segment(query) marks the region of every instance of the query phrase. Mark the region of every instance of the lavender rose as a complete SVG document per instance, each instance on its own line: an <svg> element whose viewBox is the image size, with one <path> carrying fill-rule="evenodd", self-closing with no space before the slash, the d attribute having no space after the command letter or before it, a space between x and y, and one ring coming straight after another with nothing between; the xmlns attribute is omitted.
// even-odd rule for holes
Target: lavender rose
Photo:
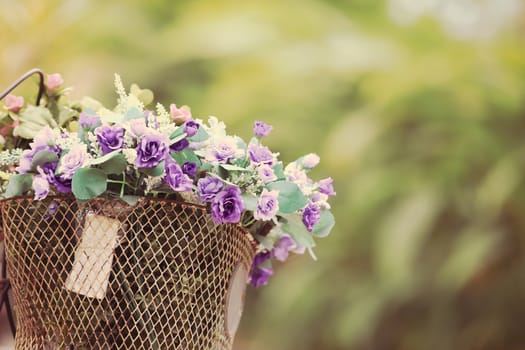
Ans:
<svg viewBox="0 0 525 350"><path fill-rule="evenodd" d="M333 185L333 180L330 176L329 178L327 178L320 180L318 184L319 186L319 190L320 192L329 196L333 196L337 194L336 193L334 190Z"/></svg>
<svg viewBox="0 0 525 350"><path fill-rule="evenodd" d="M256 220L262 220L266 221L270 220L277 214L279 207L278 197L279 191L275 190L269 192L267 189L263 189L262 193L258 200L257 207L253 214Z"/></svg>
<svg viewBox="0 0 525 350"><path fill-rule="evenodd" d="M268 125L261 121L255 121L253 131L254 131L254 135L258 137L263 137L269 135L272 129L272 126Z"/></svg>
<svg viewBox="0 0 525 350"><path fill-rule="evenodd" d="M319 222L320 218L320 211L317 205L311 203L304 209L302 219L303 224L306 226L308 232L312 232L313 231L313 227Z"/></svg>
<svg viewBox="0 0 525 350"><path fill-rule="evenodd" d="M103 154L104 155L113 151L124 148L124 137L125 129L121 127L117 126L104 125L98 127L93 131L96 137Z"/></svg>
<svg viewBox="0 0 525 350"><path fill-rule="evenodd" d="M257 169L259 178L265 183L268 183L277 180L277 176L276 176L272 167L266 164L261 164Z"/></svg>
<svg viewBox="0 0 525 350"><path fill-rule="evenodd" d="M192 179L187 176L183 171L179 164L174 161L169 157L166 161L165 168L165 174L164 179L174 191L183 192L191 191L193 183Z"/></svg>
<svg viewBox="0 0 525 350"><path fill-rule="evenodd" d="M269 251L265 251L256 255L252 264L251 270L249 276L249 282L252 286L257 287L267 284L270 277L273 273L273 269L269 266L261 266L269 260L271 256Z"/></svg>
<svg viewBox="0 0 525 350"><path fill-rule="evenodd" d="M183 150L189 146L189 142L187 139L183 139L170 145L170 152L178 152Z"/></svg>
<svg viewBox="0 0 525 350"><path fill-rule="evenodd" d="M33 178L32 187L35 193L34 200L41 200L47 197L48 194L50 190L50 186L49 183L43 175L38 175Z"/></svg>
<svg viewBox="0 0 525 350"><path fill-rule="evenodd" d="M272 153L269 149L269 148L265 146L261 146L254 143L250 143L248 147L248 154L252 162L258 164L263 164L272 165L274 161L274 157Z"/></svg>
<svg viewBox="0 0 525 350"><path fill-rule="evenodd" d="M281 238L278 243L274 246L271 252L272 256L277 260L283 262L287 260L290 251L296 248L296 244L290 236L284 235L286 236L281 237Z"/></svg>
<svg viewBox="0 0 525 350"><path fill-rule="evenodd" d="M212 217L217 224L228 223L238 223L240 220L241 214L244 209L244 205L241 196L241 192L238 187L230 185L216 195L211 204Z"/></svg>
<svg viewBox="0 0 525 350"><path fill-rule="evenodd" d="M158 165L163 160L164 160L169 150L169 141L167 137L159 132L154 130L148 130L148 132L141 137L137 146L137 157L134 163L140 168L152 168Z"/></svg>
<svg viewBox="0 0 525 350"><path fill-rule="evenodd" d="M189 136L187 137L191 137L195 135L200 127L200 125L196 122L192 120L190 120L186 122L184 126L184 132Z"/></svg>
<svg viewBox="0 0 525 350"><path fill-rule="evenodd" d="M79 114L79 124L81 128L87 130L91 130L98 126L99 126L101 121L99 116L95 115L91 115L83 112Z"/></svg>
<svg viewBox="0 0 525 350"><path fill-rule="evenodd" d="M57 162L53 162L51 163L46 163L40 167L39 167L38 171L41 175L45 177L46 181L54 186L59 192L64 193L71 193L71 184L72 180L56 174Z"/></svg>
<svg viewBox="0 0 525 350"><path fill-rule="evenodd" d="M74 146L61 158L60 165L58 172L61 173L64 179L72 179L75 172L78 168L83 167L87 164L89 160L89 156L85 146L79 144Z"/></svg>
<svg viewBox="0 0 525 350"><path fill-rule="evenodd" d="M185 174L194 179L197 173L197 164L194 162L185 162L182 166L182 170L184 174Z"/></svg>
<svg viewBox="0 0 525 350"><path fill-rule="evenodd" d="M197 185L200 196L200 200L206 202L211 202L219 192L223 189L224 185L221 180L214 177L208 176L198 180Z"/></svg>

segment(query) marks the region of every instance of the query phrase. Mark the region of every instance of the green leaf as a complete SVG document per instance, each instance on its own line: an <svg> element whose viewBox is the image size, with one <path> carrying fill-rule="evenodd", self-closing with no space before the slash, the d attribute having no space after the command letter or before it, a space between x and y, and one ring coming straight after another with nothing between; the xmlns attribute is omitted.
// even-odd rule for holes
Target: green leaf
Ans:
<svg viewBox="0 0 525 350"><path fill-rule="evenodd" d="M307 199L296 184L294 184L288 181L277 181L268 184L268 188L271 190L278 190L279 192L278 201L279 199L279 212L285 214L293 213L298 210L303 208L307 203Z"/></svg>
<svg viewBox="0 0 525 350"><path fill-rule="evenodd" d="M273 168L274 173L276 176L278 180L285 180L286 178L283 168L283 164L282 162L278 162Z"/></svg>
<svg viewBox="0 0 525 350"><path fill-rule="evenodd" d="M100 157L95 159L91 160L90 165L99 165L104 163L111 159L119 154L121 154L121 150L115 150Z"/></svg>
<svg viewBox="0 0 525 350"><path fill-rule="evenodd" d="M8 183L5 195L6 198L14 197L19 196L30 190L32 187L32 174L17 174L11 176Z"/></svg>
<svg viewBox="0 0 525 350"><path fill-rule="evenodd" d="M242 197L244 204L246 210L255 211L257 208L258 201L257 197L246 193L242 195Z"/></svg>
<svg viewBox="0 0 525 350"><path fill-rule="evenodd" d="M174 143L181 140L182 139L187 136L185 133L183 128L182 127L178 127L170 136L170 143ZM180 137L183 136L182 138Z"/></svg>
<svg viewBox="0 0 525 350"><path fill-rule="evenodd" d="M237 166L229 164L221 164L220 167L221 167L225 170L230 171L252 171L252 170Z"/></svg>
<svg viewBox="0 0 525 350"><path fill-rule="evenodd" d="M99 168L107 174L119 174L125 171L127 165L127 161L124 155L122 154L118 154L99 165Z"/></svg>
<svg viewBox="0 0 525 350"><path fill-rule="evenodd" d="M308 232L303 222L300 214L293 214L285 216L287 222L282 225L283 231L289 234L296 243L301 246L308 248L315 247L315 242L310 232Z"/></svg>
<svg viewBox="0 0 525 350"><path fill-rule="evenodd" d="M330 233L335 224L335 219L332 213L328 210L325 210L321 212L321 215L320 220L313 228L313 230L312 235L316 237L321 237L320 238L328 236Z"/></svg>
<svg viewBox="0 0 525 350"><path fill-rule="evenodd" d="M201 125L194 136L188 138L190 141L195 142L202 142L208 139L209 137L209 135L203 127Z"/></svg>
<svg viewBox="0 0 525 350"><path fill-rule="evenodd" d="M125 195L121 197L120 198L124 201L128 204L128 205L133 206L137 204L139 199L139 196L129 195Z"/></svg>
<svg viewBox="0 0 525 350"><path fill-rule="evenodd" d="M165 169L165 164L163 160L161 163L160 163L156 166L152 168L140 168L139 171L146 175L155 177L164 175Z"/></svg>
<svg viewBox="0 0 525 350"><path fill-rule="evenodd" d="M51 163L56 162L58 161L58 157L55 152L48 150L43 150L36 153L36 154L33 158L31 165L32 169L36 169L39 166L41 166L47 163Z"/></svg>
<svg viewBox="0 0 525 350"><path fill-rule="evenodd" d="M196 156L195 152L189 149L185 149L179 152L172 153L171 156L178 164L182 165L186 162L193 162L200 166L201 162L197 155Z"/></svg>
<svg viewBox="0 0 525 350"><path fill-rule="evenodd" d="M88 200L100 195L106 191L107 187L107 179L106 175L102 170L94 168L80 168L76 170L74 175L72 179L72 189L73 193L77 199L82 200Z"/></svg>
<svg viewBox="0 0 525 350"><path fill-rule="evenodd" d="M135 107L131 107L133 108L128 109L123 118L124 121L128 121L134 119L138 119L143 118L144 120L144 113L137 108Z"/></svg>

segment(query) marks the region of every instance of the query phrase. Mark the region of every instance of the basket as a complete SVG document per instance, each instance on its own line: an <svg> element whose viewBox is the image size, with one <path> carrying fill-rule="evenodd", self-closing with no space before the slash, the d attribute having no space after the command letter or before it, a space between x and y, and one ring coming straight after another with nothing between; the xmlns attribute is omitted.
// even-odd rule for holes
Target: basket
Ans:
<svg viewBox="0 0 525 350"><path fill-rule="evenodd" d="M14 349L231 349L243 306L247 277L255 252L256 245L252 237L239 225L228 224L216 225L203 206L161 199L143 198L132 207L116 199L97 198L81 205L72 197L48 197L42 201L35 201L30 198L19 198L4 200L0 203L5 239L7 266L17 307L17 330Z"/></svg>

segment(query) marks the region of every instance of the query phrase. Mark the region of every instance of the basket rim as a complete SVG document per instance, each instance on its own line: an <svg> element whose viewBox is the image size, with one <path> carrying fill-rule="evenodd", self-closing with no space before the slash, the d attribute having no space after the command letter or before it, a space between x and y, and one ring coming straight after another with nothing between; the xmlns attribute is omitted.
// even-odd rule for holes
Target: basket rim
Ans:
<svg viewBox="0 0 525 350"><path fill-rule="evenodd" d="M190 207L202 209L208 213L208 208L204 205L180 200L174 199L158 198L142 196L138 196L139 199L136 204L132 205L117 197L113 198L98 196L86 201L79 201L71 194L58 194L46 196L46 199L55 200L72 200L84 204L92 202L113 201L117 201L122 204L131 208L138 206L141 203L147 202L154 203L165 203L176 204L185 207ZM260 245L252 234L244 227L239 223L215 224L216 225L232 225L241 231L243 235L247 237L251 245L255 252L259 249ZM3 207L5 203L23 201L21 200L26 200L34 202L39 202L39 200L35 200L33 196L27 195L13 197L0 199L0 210L3 214ZM3 231L3 225L1 225L2 219L2 215L0 215L0 231Z"/></svg>

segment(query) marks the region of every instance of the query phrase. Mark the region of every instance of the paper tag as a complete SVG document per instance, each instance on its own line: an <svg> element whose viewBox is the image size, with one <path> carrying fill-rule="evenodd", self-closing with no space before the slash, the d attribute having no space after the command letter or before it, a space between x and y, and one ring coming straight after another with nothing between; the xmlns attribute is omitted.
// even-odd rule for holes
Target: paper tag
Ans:
<svg viewBox="0 0 525 350"><path fill-rule="evenodd" d="M106 294L113 261L113 253L115 248L118 243L118 232L121 228L121 224L118 220L91 213L87 213L83 230L80 242L75 252L75 259L71 270L65 283L65 288L73 292L93 298L103 299Z"/></svg>

